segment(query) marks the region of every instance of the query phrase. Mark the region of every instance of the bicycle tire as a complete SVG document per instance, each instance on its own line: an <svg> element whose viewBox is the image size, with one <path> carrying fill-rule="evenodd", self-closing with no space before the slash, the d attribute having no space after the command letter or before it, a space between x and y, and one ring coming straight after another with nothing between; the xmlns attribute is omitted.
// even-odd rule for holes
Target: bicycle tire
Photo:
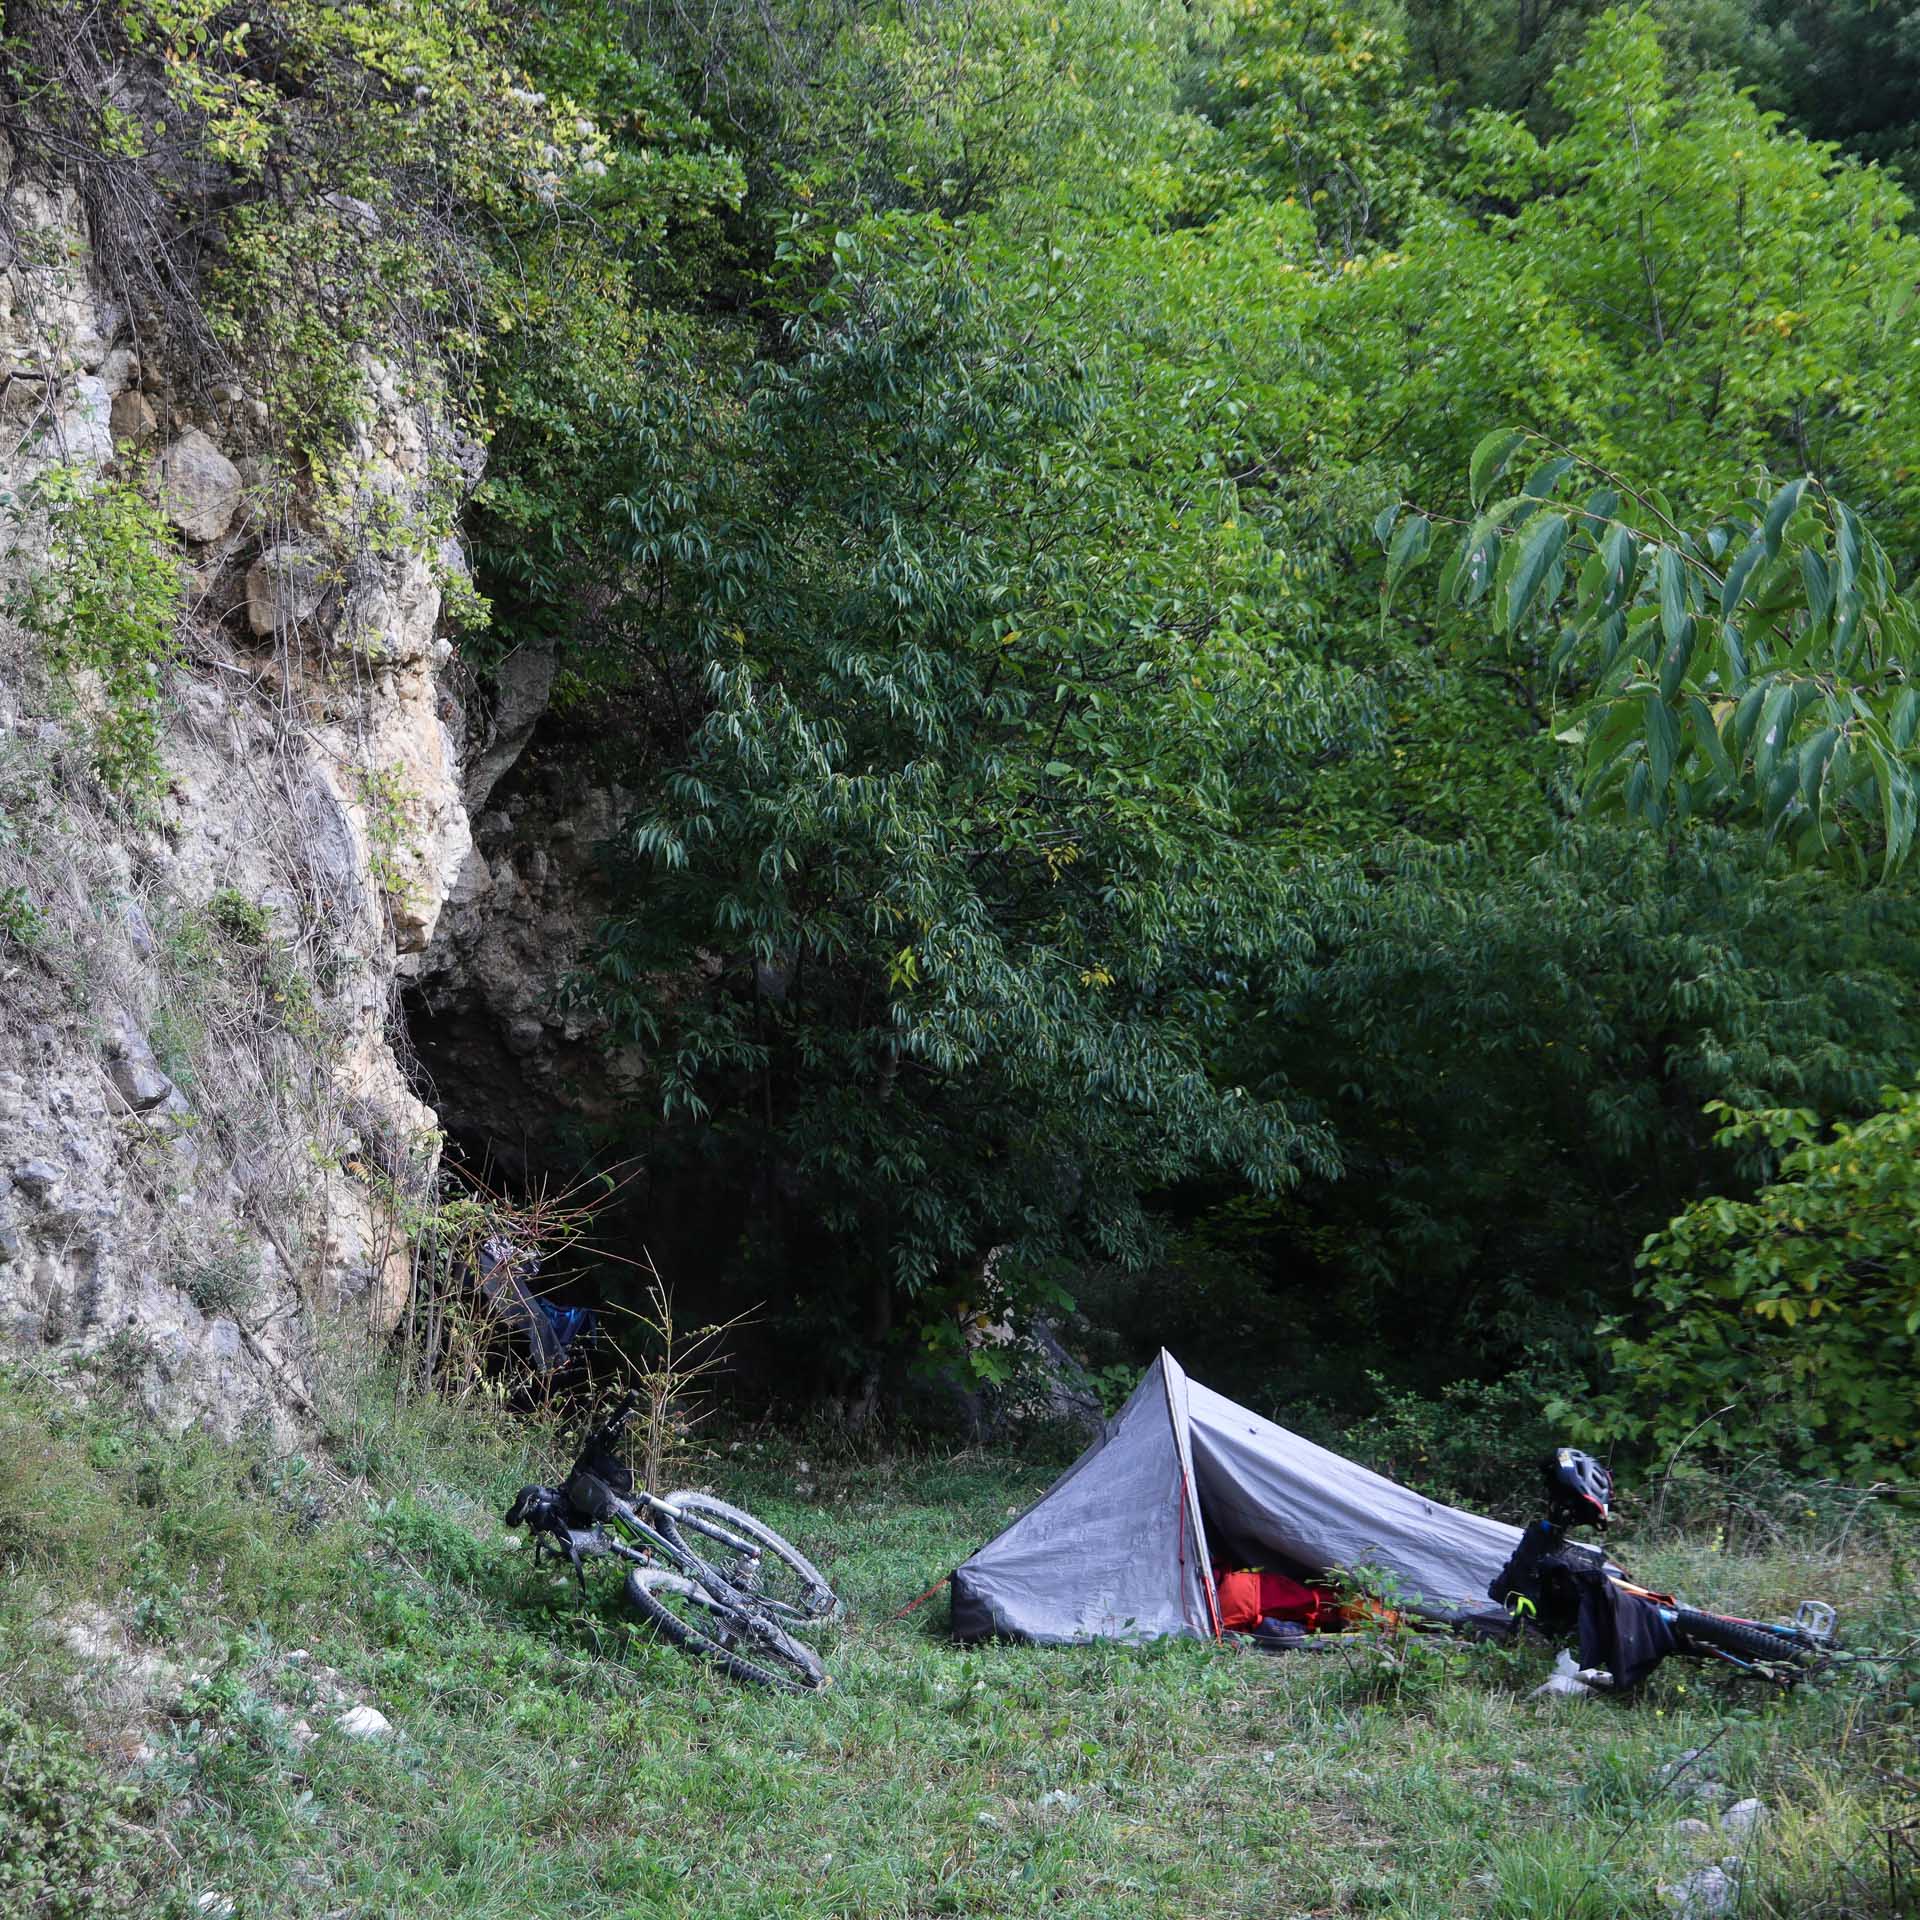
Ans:
<svg viewBox="0 0 1920 1920"><path fill-rule="evenodd" d="M734 1575L741 1558L703 1532L694 1554L777 1617L804 1623L823 1623L838 1617L843 1604L815 1565L783 1536L751 1514L713 1496L685 1490L668 1495L663 1504L677 1516L701 1516L760 1545L762 1568L769 1557L785 1567L792 1580L774 1592L761 1585L748 1585Z"/></svg>
<svg viewBox="0 0 1920 1920"><path fill-rule="evenodd" d="M1816 1660L1815 1650L1798 1639L1753 1623L1679 1607L1675 1620L1676 1629L1685 1639L1744 1660L1774 1663L1783 1661L1802 1667Z"/></svg>
<svg viewBox="0 0 1920 1920"><path fill-rule="evenodd" d="M691 1656L711 1663L736 1680L796 1694L816 1691L826 1684L826 1674L818 1658L769 1621L758 1621L747 1612L722 1605L699 1581L661 1567L634 1567L625 1578L626 1599L666 1640ZM708 1631L701 1623L702 1614L725 1624L719 1631ZM721 1632L738 1635L744 1646L719 1637ZM678 1600L691 1611L676 1611L671 1602Z"/></svg>

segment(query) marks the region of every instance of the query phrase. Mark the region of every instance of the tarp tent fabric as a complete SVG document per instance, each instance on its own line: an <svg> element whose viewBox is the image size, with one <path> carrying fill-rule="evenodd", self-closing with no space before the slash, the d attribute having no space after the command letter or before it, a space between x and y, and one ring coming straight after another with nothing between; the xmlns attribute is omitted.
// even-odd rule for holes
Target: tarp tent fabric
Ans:
<svg viewBox="0 0 1920 1920"><path fill-rule="evenodd" d="M1338 1569L1377 1568L1391 1577L1398 1602L1438 1617L1500 1616L1486 1589L1521 1537L1517 1528L1435 1502L1288 1431L1189 1379L1164 1350L1104 1432L1044 1496L958 1569L953 1577L952 1628L961 1639L1000 1637L1050 1644L1109 1638L1211 1637L1219 1631L1209 1549L1237 1562L1277 1561L1309 1577Z"/></svg>

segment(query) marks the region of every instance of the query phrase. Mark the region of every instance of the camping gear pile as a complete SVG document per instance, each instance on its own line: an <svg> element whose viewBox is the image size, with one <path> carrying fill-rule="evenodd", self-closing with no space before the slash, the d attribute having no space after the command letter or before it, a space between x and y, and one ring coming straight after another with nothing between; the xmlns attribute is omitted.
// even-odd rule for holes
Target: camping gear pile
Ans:
<svg viewBox="0 0 1920 1920"><path fill-rule="evenodd" d="M1597 1461L1565 1447L1542 1465L1551 1516L1523 1530L1434 1501L1284 1429L1195 1382L1163 1350L1118 1415L1048 1493L953 1573L952 1628L961 1640L1000 1638L1040 1644L1243 1634L1274 1649L1305 1643L1310 1635L1373 1621L1505 1636L1524 1621L1552 1634L1578 1631L1581 1681L1630 1691L1671 1653L1715 1660L1782 1685L1819 1665L1832 1645L1834 1612L1825 1602L1806 1602L1792 1623L1765 1623L1703 1612L1631 1583L1600 1548L1567 1540L1567 1527L1607 1523L1612 1479Z"/></svg>
<svg viewBox="0 0 1920 1920"><path fill-rule="evenodd" d="M535 1375L547 1376L561 1367L576 1344L590 1345L597 1336L597 1316L589 1309L558 1305L535 1290L542 1264L536 1255L501 1236L491 1236L480 1244L477 1279L480 1297L520 1346L526 1363Z"/></svg>

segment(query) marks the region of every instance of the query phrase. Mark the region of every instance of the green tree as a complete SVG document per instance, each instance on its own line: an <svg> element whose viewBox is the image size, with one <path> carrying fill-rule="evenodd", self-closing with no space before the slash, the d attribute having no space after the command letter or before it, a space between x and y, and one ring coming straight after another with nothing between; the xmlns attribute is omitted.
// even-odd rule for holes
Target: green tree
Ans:
<svg viewBox="0 0 1920 1920"><path fill-rule="evenodd" d="M1388 424L1418 499L1450 505L1470 448L1491 422L1512 419L1672 497L1718 502L1752 491L1768 473L1808 472L1875 517L1896 552L1913 548L1920 501L1907 451L1916 434L1913 330L1904 321L1907 290L1920 270L1920 244L1903 231L1906 201L1891 183L1781 129L1718 74L1676 88L1652 16L1611 11L1596 22L1579 60L1555 75L1552 93L1568 115L1565 130L1543 142L1509 116L1479 113L1462 128L1452 191L1410 226L1401 245L1329 285L1315 330L1342 385L1372 399L1373 441Z"/></svg>
<svg viewBox="0 0 1920 1920"><path fill-rule="evenodd" d="M1603 1406L1594 1429L1603 1435L1671 1447L1711 1421L1706 1444L1719 1450L1775 1449L1809 1470L1871 1475L1920 1466L1920 1253L1913 1226L1920 1209L1920 1097L1895 1089L1873 1117L1827 1130L1805 1109L1738 1112L1723 1108L1722 1141L1732 1146L1758 1142L1779 1155L1779 1174L1748 1201L1714 1197L1697 1203L1646 1242L1641 1290L1657 1313L1645 1334L1618 1332L1609 1350L1620 1388Z"/></svg>
<svg viewBox="0 0 1920 1920"><path fill-rule="evenodd" d="M1489 434L1473 457L1473 494L1482 511L1460 540L1441 580L1442 597L1469 606L1484 599L1495 630L1513 638L1543 627L1554 634L1550 665L1571 708L1559 737L1581 751L1588 802L1615 801L1656 827L1705 818L1758 824L1803 863L1834 858L1856 873L1897 870L1911 853L1920 801L1915 779L1920 723L1920 628L1888 557L1850 508L1799 478L1695 531L1678 524L1662 496L1626 491L1578 459L1547 448L1519 429ZM1402 527L1389 560L1390 579L1417 557ZM1517 491L1487 499L1530 466Z"/></svg>
<svg viewBox="0 0 1920 1920"><path fill-rule="evenodd" d="M1283 1100L1214 1081L1208 1059L1254 965L1309 952L1318 892L1272 849L1276 805L1344 720L1339 688L1291 659L1265 605L1275 577L1229 505L1140 464L1093 366L1036 338L1024 297L1008 303L924 216L834 238L822 291L809 232L790 242L798 298L788 354L751 369L734 445L709 462L662 437L618 506L632 597L628 623L661 660L660 696L688 716L682 750L651 779L654 802L625 835L624 899L595 976L602 1005L659 1062L660 1154L723 1155L731 1178L769 1197L759 1221L814 1333L880 1342L903 1295L932 1306L977 1295L985 1256L1004 1247L1002 1278L1036 1283L1065 1254L1138 1260L1153 1242L1142 1196L1198 1166L1273 1190L1330 1150ZM695 951L709 956L697 983L675 974Z"/></svg>
<svg viewBox="0 0 1920 1920"><path fill-rule="evenodd" d="M1736 60L1770 102L1779 105L1812 137L1839 142L1849 153L1889 168L1911 190L1920 183L1920 9L1902 0L1747 0L1748 23Z"/></svg>
<svg viewBox="0 0 1920 1920"><path fill-rule="evenodd" d="M1337 0L1238 0L1232 11L1233 32L1208 72L1202 99L1225 132L1224 156L1242 169L1256 192L1280 192L1309 211L1324 251L1343 262L1396 236L1418 199L1433 167L1438 98L1409 73L1403 44L1389 28Z"/></svg>

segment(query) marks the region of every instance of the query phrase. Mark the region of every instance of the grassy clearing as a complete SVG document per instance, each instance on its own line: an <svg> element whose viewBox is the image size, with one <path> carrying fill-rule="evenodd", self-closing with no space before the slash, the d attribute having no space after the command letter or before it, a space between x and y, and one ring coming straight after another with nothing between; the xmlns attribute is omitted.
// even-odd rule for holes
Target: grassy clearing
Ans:
<svg viewBox="0 0 1920 1920"><path fill-rule="evenodd" d="M1912 1720L1889 1720L1884 1698L1836 1687L1781 1700L1674 1665L1634 1704L1527 1701L1547 1654L1418 1647L1399 1665L1368 1652L1270 1657L1202 1647L955 1650L939 1598L897 1622L890 1615L1048 1482L1055 1463L1007 1456L824 1461L763 1437L709 1463L705 1477L807 1545L853 1604L829 1645L837 1686L819 1700L769 1699L716 1680L628 1628L612 1578L584 1616L559 1578L538 1577L496 1521L514 1485L563 1458L545 1436L440 1411L379 1404L342 1423L324 1468L156 1438L110 1415L62 1416L51 1397L17 1378L0 1384L0 1695L42 1722L76 1723L133 1790L111 1840L144 1881L148 1911L185 1913L207 1891L232 1897L239 1915L638 1916L1452 1914L1559 1920L1667 1912L1658 1890L1694 1866L1745 1851L1740 1914L1886 1916L1916 1910L1912 1865L1888 1867L1881 1829L1913 1813L1897 1771L1913 1759ZM1791 1550L1741 1558L1680 1540L1633 1563L1702 1597L1760 1609L1813 1589L1834 1597L1862 1640L1911 1630L1915 1604L1891 1536L1810 1566ZM164 1660L145 1719L109 1698L122 1665L80 1658L47 1637L44 1617L86 1597L139 1626L131 1651ZM1671 1833L1696 1774L1664 1784L1662 1764L1710 1742L1709 1768L1733 1797L1756 1792L1779 1812L1750 1846L1715 1832L1699 1854ZM323 1669L395 1722L393 1742L361 1746L329 1730Z"/></svg>

